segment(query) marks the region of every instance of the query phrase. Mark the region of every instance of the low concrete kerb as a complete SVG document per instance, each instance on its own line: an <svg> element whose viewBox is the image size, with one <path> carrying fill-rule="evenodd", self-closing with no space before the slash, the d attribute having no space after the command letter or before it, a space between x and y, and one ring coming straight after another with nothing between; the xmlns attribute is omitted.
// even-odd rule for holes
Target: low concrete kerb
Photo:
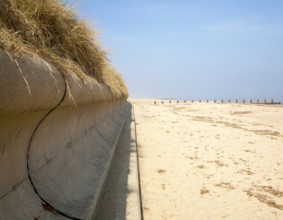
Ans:
<svg viewBox="0 0 283 220"><path fill-rule="evenodd" d="M104 190L101 198L99 211L97 217L98 220L120 219L139 220L143 219L142 214L142 201L141 196L140 181L138 157L138 152L136 138L135 117L133 107L132 110L126 119L120 139L117 146L109 174L107 178Z"/></svg>

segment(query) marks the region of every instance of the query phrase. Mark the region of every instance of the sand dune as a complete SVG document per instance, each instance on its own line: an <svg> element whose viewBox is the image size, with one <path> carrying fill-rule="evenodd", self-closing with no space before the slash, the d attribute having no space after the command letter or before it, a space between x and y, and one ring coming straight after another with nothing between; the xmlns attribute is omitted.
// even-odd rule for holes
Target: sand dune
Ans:
<svg viewBox="0 0 283 220"><path fill-rule="evenodd" d="M184 103L167 103L161 104L161 100L154 104L154 100L131 100L135 108L138 146L140 159L141 184L144 219L258 219L283 219L283 106L247 104Z"/></svg>

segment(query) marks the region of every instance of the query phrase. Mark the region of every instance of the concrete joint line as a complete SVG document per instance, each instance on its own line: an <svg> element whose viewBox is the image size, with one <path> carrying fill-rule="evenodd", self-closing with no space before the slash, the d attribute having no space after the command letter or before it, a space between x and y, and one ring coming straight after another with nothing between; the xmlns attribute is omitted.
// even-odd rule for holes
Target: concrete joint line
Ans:
<svg viewBox="0 0 283 220"><path fill-rule="evenodd" d="M59 107L64 100L66 96L67 90L67 85L64 79L64 85L65 85L64 89L64 93L61 99L58 104L47 113L40 121L33 132L29 142L29 144L27 152L27 164L28 178L32 186L34 191L38 197L39 197L42 202L42 204L52 209L52 211L61 215L67 218L77 220L82 220L68 215L64 213L57 209L51 204L50 204L41 196L36 188L35 184L33 183L32 178L30 173L29 160L29 153L32 141L35 134L42 123L49 115Z"/></svg>
<svg viewBox="0 0 283 220"><path fill-rule="evenodd" d="M24 183L24 180L25 182L27 178L24 178L24 179L19 182L19 183L12 186L11 189L6 192L2 195L0 196L0 200L1 200L7 196L7 195L13 191L15 191L20 185Z"/></svg>
<svg viewBox="0 0 283 220"><path fill-rule="evenodd" d="M96 116L95 117L94 120L94 125L97 132L101 138L111 144L114 144L114 141L107 139L109 138L104 137L103 133L102 135L101 133L97 127L96 122ZM98 109L102 106L100 106L95 110L95 116L97 112L98 112Z"/></svg>

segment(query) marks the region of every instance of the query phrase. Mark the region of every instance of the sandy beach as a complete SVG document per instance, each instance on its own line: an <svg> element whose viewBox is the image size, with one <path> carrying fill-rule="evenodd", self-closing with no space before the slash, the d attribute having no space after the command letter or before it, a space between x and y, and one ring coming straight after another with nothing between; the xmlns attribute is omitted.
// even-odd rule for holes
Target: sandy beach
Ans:
<svg viewBox="0 0 283 220"><path fill-rule="evenodd" d="M153 100L136 99L130 100L133 104L135 112L140 169L143 212L145 220L168 219L264 219L283 219L283 106L249 104L182 102L178 103L158 100L155 105Z"/></svg>

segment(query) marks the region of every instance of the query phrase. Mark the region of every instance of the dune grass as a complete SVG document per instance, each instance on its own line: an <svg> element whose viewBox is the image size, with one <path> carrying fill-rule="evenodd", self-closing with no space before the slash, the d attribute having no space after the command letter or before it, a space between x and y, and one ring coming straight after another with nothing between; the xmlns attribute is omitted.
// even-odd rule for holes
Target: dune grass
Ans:
<svg viewBox="0 0 283 220"><path fill-rule="evenodd" d="M90 28L87 22L80 19L72 8L68 8L66 4L59 0L0 0L0 47L11 54L16 56L20 56L24 54L41 57L54 65L65 75L70 71L76 73L82 81L88 75L94 78L99 82L107 85L115 98L124 98L128 96L127 88L120 74L111 66L106 53L101 47L97 40L97 35L95 31Z"/></svg>

